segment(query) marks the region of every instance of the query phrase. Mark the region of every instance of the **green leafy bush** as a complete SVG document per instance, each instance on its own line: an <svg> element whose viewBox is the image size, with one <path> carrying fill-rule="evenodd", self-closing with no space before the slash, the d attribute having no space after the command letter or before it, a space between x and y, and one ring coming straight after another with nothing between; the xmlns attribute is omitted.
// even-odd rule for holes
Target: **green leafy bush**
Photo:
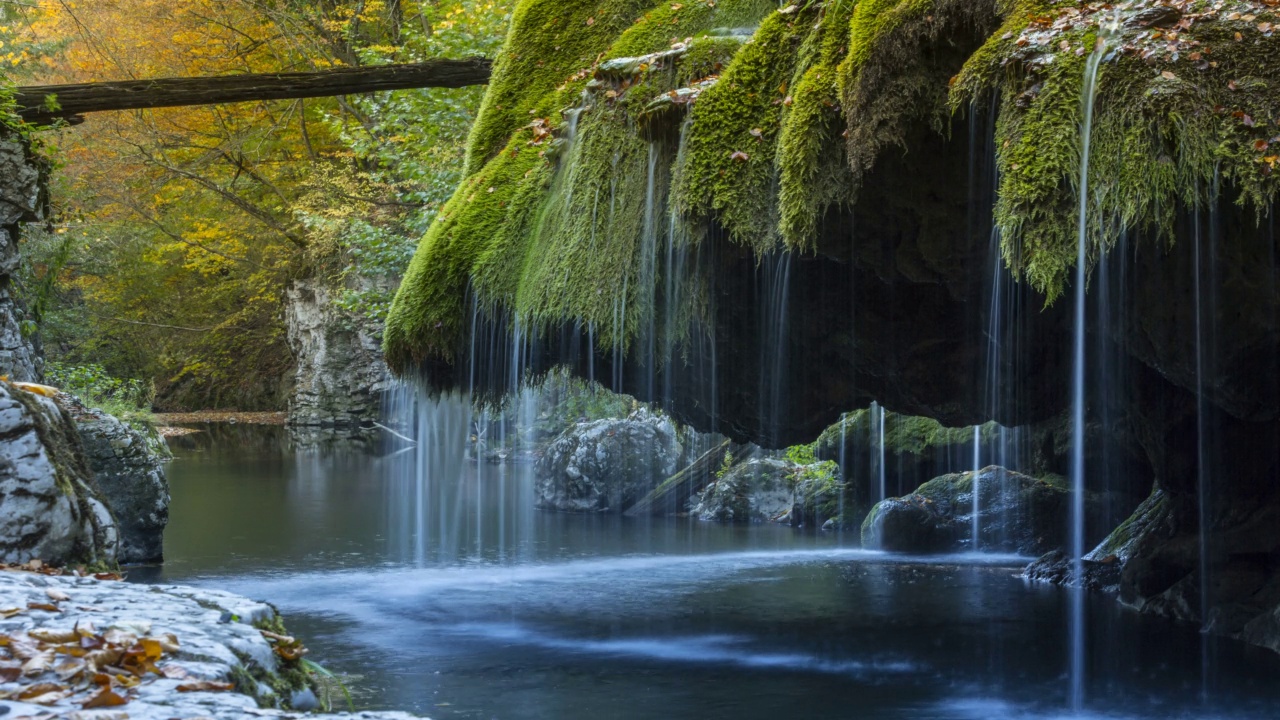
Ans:
<svg viewBox="0 0 1280 720"><path fill-rule="evenodd" d="M142 420L149 418L151 405L156 393L153 383L136 379L122 379L111 376L100 364L73 365L49 361L46 367L46 381L63 391L77 396L88 406L100 409L127 421Z"/></svg>

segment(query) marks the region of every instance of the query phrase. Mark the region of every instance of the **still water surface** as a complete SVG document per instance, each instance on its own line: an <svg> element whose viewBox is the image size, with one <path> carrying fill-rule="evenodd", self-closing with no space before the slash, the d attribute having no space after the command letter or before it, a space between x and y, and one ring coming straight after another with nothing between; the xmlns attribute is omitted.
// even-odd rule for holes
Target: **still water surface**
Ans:
<svg viewBox="0 0 1280 720"><path fill-rule="evenodd" d="M135 572L131 579L209 585L273 602L286 614L291 630L306 638L314 659L333 670L357 675L357 701L363 707L407 710L437 718L559 719L944 718L1066 718L1067 598L1061 590L1020 580L1018 559L992 556L913 558L860 551L855 540L773 526L725 527L678 519L641 520L533 512L528 467L485 466L425 487L414 479L415 452L347 447L298 448L278 428L213 426L200 434L174 441L177 458L169 468L173 497L164 568ZM1280 718L1280 656L1228 641L1213 642L1211 678L1201 677L1202 638L1194 629L1134 615L1098 599L1089 606L1089 718Z"/></svg>

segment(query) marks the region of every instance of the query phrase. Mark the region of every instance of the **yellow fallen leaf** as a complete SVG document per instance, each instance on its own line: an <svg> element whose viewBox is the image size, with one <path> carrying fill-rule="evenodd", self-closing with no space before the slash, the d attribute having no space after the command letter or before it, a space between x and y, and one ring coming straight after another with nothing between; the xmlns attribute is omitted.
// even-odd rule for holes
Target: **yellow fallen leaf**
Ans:
<svg viewBox="0 0 1280 720"><path fill-rule="evenodd" d="M109 688L104 687L99 693L95 695L83 704L82 707L88 709L104 707L113 707L123 705L129 701L115 693Z"/></svg>
<svg viewBox="0 0 1280 720"><path fill-rule="evenodd" d="M30 393L52 398L57 396L60 392L57 388L50 386L26 382L16 382L12 385L19 389Z"/></svg>

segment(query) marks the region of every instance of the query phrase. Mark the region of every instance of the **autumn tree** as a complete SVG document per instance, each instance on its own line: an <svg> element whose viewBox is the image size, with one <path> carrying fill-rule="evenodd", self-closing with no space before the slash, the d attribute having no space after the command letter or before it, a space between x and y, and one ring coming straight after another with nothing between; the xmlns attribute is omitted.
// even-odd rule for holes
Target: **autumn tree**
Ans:
<svg viewBox="0 0 1280 720"><path fill-rule="evenodd" d="M101 362L117 375L155 379L162 407L282 407L291 363L282 320L283 293L290 280L318 275L334 284L355 322L376 322L388 303L388 287L456 180L465 134L479 101L479 89L406 91L373 96L182 108L93 115L78 127L58 131L58 218L48 233L37 233L26 249L33 272L26 285L54 288L55 302L42 302L45 341L51 357L68 363ZM507 2L455 2L232 0L79 2L46 0L24 14L14 32L26 46L54 48L23 62L24 73L38 83L59 83L161 76L290 71L492 53L506 25Z"/></svg>

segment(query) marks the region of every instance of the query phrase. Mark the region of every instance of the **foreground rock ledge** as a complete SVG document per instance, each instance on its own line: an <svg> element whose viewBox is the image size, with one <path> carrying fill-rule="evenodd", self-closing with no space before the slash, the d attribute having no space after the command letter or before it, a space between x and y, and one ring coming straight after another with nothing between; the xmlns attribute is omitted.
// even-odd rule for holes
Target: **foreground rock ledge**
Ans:
<svg viewBox="0 0 1280 720"><path fill-rule="evenodd" d="M22 611L0 621L0 635L10 636L31 631L65 631L89 623L101 633L113 628L140 635L161 636L171 633L179 639L179 651L165 654L156 664L162 670L180 666L190 677L176 679L150 674L126 696L130 699L125 705L86 711L81 706L92 692L80 692L51 704L39 705L12 700L0 700L0 713L8 717L41 717L64 716L87 718L127 717L156 720L178 717L208 717L226 719L274 717L361 718L384 720L413 720L414 716L396 712L366 712L323 715L262 708L254 697L241 691L246 677L260 678L256 692L268 691L265 681L280 668L272 648L254 625L276 624L279 618L272 606L220 591L174 586L151 586L83 578L47 576L22 572L0 572L0 615ZM0 682L0 698L36 684L58 680L54 671L24 675L13 682ZM239 678L236 691L208 692L178 692L178 686L203 681L232 682ZM34 606L57 606L58 612L39 609ZM52 664L56 666L63 659L60 655Z"/></svg>

